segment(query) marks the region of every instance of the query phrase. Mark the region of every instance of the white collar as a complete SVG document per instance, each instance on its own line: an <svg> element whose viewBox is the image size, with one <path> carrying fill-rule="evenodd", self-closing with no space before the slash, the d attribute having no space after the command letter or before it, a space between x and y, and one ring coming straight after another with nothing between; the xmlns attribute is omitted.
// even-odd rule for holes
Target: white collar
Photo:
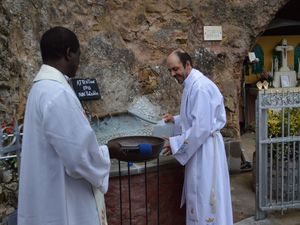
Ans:
<svg viewBox="0 0 300 225"><path fill-rule="evenodd" d="M53 67L45 64L43 64L40 69L33 81L34 82L36 82L42 80L52 80L56 81L60 83L66 87L70 88L69 82L68 84L66 77L60 72L60 71Z"/></svg>
<svg viewBox="0 0 300 225"><path fill-rule="evenodd" d="M184 88L188 88L192 86L192 85L195 81L197 76L196 75L196 70L194 69L192 69L190 73L184 81L183 86L184 84Z"/></svg>

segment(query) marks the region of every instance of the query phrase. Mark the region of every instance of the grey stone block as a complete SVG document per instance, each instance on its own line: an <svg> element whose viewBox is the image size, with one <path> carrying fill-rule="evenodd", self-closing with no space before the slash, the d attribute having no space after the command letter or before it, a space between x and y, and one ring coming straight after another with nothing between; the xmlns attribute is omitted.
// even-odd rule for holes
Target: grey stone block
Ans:
<svg viewBox="0 0 300 225"><path fill-rule="evenodd" d="M17 225L17 211L14 211L14 212L5 217L2 222L3 224L4 225Z"/></svg>
<svg viewBox="0 0 300 225"><path fill-rule="evenodd" d="M241 148L241 144L240 140L234 139L228 139L226 140L225 141L225 149L227 158L228 166L230 172L236 172L240 171L241 163L241 153L242 155Z"/></svg>

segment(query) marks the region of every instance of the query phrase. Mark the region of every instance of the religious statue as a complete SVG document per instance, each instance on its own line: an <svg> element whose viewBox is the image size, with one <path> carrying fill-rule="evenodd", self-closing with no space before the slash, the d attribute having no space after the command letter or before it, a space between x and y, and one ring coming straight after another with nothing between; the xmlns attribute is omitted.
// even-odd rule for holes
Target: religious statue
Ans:
<svg viewBox="0 0 300 225"><path fill-rule="evenodd" d="M288 67L288 61L287 63L288 57L288 51L292 51L294 49L293 46L289 46L286 39L282 39L282 45L276 46L275 50L281 52L281 66L278 71L278 60L277 56L274 60L274 71L275 69L273 85L275 88L284 87L295 87L297 84L296 71L292 70Z"/></svg>
<svg viewBox="0 0 300 225"><path fill-rule="evenodd" d="M282 44L281 46L277 46L275 49L276 51L280 51L282 56L282 65L280 69L278 70L281 71L290 71L289 67L288 69L287 61L288 55L288 51L292 51L293 50L293 46L288 46L287 44L287 40L285 39L282 40Z"/></svg>
<svg viewBox="0 0 300 225"><path fill-rule="evenodd" d="M276 56L274 60L274 70L275 72L279 70L279 62L277 56Z"/></svg>

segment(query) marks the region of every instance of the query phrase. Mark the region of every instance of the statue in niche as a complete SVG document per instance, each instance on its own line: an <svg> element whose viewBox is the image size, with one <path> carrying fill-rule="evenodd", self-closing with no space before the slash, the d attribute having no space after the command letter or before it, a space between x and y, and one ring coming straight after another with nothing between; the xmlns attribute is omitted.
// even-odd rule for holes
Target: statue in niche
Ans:
<svg viewBox="0 0 300 225"><path fill-rule="evenodd" d="M280 69L278 70L281 71L290 71L289 67L288 69L287 61L288 55L288 51L292 51L294 49L293 46L288 46L287 44L287 40L285 39L282 40L282 45L276 47L275 50L281 52L282 58L282 65Z"/></svg>
<svg viewBox="0 0 300 225"><path fill-rule="evenodd" d="M274 60L274 71L275 71L274 75L274 79L273 83L274 87L278 88L281 87L295 87L297 84L296 71L292 70L288 67L288 51L292 51L294 49L293 46L289 46L286 39L282 39L282 44L275 47L276 51L281 53L281 61L280 63L278 59L276 60L277 56ZM278 64L281 63L281 66L278 71Z"/></svg>
<svg viewBox="0 0 300 225"><path fill-rule="evenodd" d="M277 57L275 57L274 62L274 70L275 72L279 70L279 62Z"/></svg>

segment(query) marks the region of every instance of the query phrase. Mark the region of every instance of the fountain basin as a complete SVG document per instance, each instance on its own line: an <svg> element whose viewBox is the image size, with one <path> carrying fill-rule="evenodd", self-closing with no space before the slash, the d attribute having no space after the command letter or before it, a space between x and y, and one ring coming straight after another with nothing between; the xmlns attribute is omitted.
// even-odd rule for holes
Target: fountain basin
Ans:
<svg viewBox="0 0 300 225"><path fill-rule="evenodd" d="M148 136L124 136L126 137L121 137L110 140L108 143L117 143L121 146L118 150L117 159L122 161L131 162L143 162L148 161L154 159L158 157L163 147L164 143L164 139L158 137Z"/></svg>

